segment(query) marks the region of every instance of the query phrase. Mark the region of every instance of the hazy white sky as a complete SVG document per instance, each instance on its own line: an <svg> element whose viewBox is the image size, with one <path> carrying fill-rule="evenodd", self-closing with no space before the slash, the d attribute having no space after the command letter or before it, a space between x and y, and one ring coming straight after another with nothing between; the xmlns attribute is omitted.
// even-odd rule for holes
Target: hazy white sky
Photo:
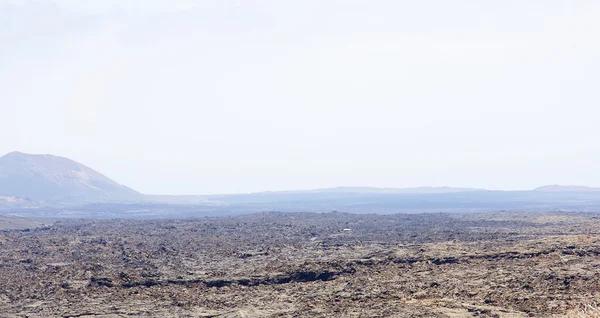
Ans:
<svg viewBox="0 0 600 318"><path fill-rule="evenodd" d="M202 194L314 188L351 185L390 187L433 186L466 186L499 189L523 189L545 184L600 185L600 1L514 0L479 1L319 0L288 1L284 0L0 0L0 155L12 151L55 154L75 159L140 192L155 194Z"/></svg>

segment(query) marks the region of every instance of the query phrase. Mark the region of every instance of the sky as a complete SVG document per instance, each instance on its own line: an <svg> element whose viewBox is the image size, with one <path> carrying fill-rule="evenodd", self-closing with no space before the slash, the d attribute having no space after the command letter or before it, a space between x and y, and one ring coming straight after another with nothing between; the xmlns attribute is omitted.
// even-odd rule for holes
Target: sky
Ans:
<svg viewBox="0 0 600 318"><path fill-rule="evenodd" d="M58 155L76 160L123 184L147 194L214 194L352 186L398 187L453 186L511 190L528 189L547 184L600 186L600 36L600 0L515 0L420 0L313 0L295 1L267 0L0 0L0 155L13 151Z"/></svg>

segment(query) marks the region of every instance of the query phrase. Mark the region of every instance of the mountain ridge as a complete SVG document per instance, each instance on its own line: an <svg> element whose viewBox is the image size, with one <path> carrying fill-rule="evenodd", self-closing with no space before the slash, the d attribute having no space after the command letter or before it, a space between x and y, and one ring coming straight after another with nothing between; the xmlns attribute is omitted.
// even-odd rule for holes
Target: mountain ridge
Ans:
<svg viewBox="0 0 600 318"><path fill-rule="evenodd" d="M478 209L490 207L518 207L515 202L521 202L525 198L531 202L529 206L543 209L566 208L576 207L572 202L578 202L577 207L587 210L600 206L600 188L577 186L548 185L529 190L511 191L444 186L440 187L386 188L351 186L306 190L284 191L271 191L248 193L205 195L145 195L118 183L82 164L67 158L51 155L36 155L17 152L12 152L0 157L0 210L72 207L98 203L121 204L125 203L143 205L145 209L158 209L162 207L175 205L225 210L234 208L249 211L257 209L272 209L306 210L315 209L331 210L363 206L362 210L372 207L393 211L401 208L419 210L428 205L429 209L464 208L471 206Z"/></svg>
<svg viewBox="0 0 600 318"><path fill-rule="evenodd" d="M531 191L546 192L600 192L600 188L584 186L570 185L544 185L546 186L541 186L534 189Z"/></svg>

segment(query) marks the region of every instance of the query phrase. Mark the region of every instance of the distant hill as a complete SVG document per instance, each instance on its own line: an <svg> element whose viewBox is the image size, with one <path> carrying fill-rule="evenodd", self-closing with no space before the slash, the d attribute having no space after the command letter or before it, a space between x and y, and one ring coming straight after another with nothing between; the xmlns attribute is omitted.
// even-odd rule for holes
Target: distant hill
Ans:
<svg viewBox="0 0 600 318"><path fill-rule="evenodd" d="M462 192L483 191L487 191L483 189L470 188L454 187L424 187L402 188L388 188L366 187L337 187L335 188L327 188L314 190L304 191L305 192L332 193L340 192L343 193L402 193L419 194L442 193L457 193ZM296 192L302 192L301 190Z"/></svg>
<svg viewBox="0 0 600 318"><path fill-rule="evenodd" d="M547 185L532 190L518 191L497 191L473 188L455 187L380 188L372 187L341 187L294 191L281 191L235 194L211 195L143 195L114 181L84 165L66 158L50 155L35 155L13 152L0 157L0 211L15 215L45 217L79 217L102 218L129 217L173 217L233 215L269 211L296 212L319 212L340 211L358 213L466 212L471 211L546 211L559 210L589 212L600 212L600 187Z"/></svg>
<svg viewBox="0 0 600 318"><path fill-rule="evenodd" d="M545 185L547 186L542 186L534 189L533 191L542 192L580 192L578 193L587 192L600 192L600 188L596 188L583 186L572 186L552 185Z"/></svg>
<svg viewBox="0 0 600 318"><path fill-rule="evenodd" d="M129 188L119 184L86 166L66 158L50 155L37 155L13 152L0 157L0 196L7 197L13 197L17 200L26 200L17 198L24 198L44 202L59 202L67 204L74 204L94 202L116 202L142 198L141 194Z"/></svg>

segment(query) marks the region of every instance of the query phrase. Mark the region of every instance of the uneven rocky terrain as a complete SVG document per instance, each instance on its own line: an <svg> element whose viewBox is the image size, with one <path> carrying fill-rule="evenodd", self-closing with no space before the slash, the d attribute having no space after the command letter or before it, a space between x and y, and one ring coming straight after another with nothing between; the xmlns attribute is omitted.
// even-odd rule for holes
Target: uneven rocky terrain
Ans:
<svg viewBox="0 0 600 318"><path fill-rule="evenodd" d="M586 305L600 301L600 214L588 213L528 213L354 215L342 213L267 213L234 217L158 220L59 221L50 226L27 230L0 231L0 317L543 317L578 317Z"/></svg>

